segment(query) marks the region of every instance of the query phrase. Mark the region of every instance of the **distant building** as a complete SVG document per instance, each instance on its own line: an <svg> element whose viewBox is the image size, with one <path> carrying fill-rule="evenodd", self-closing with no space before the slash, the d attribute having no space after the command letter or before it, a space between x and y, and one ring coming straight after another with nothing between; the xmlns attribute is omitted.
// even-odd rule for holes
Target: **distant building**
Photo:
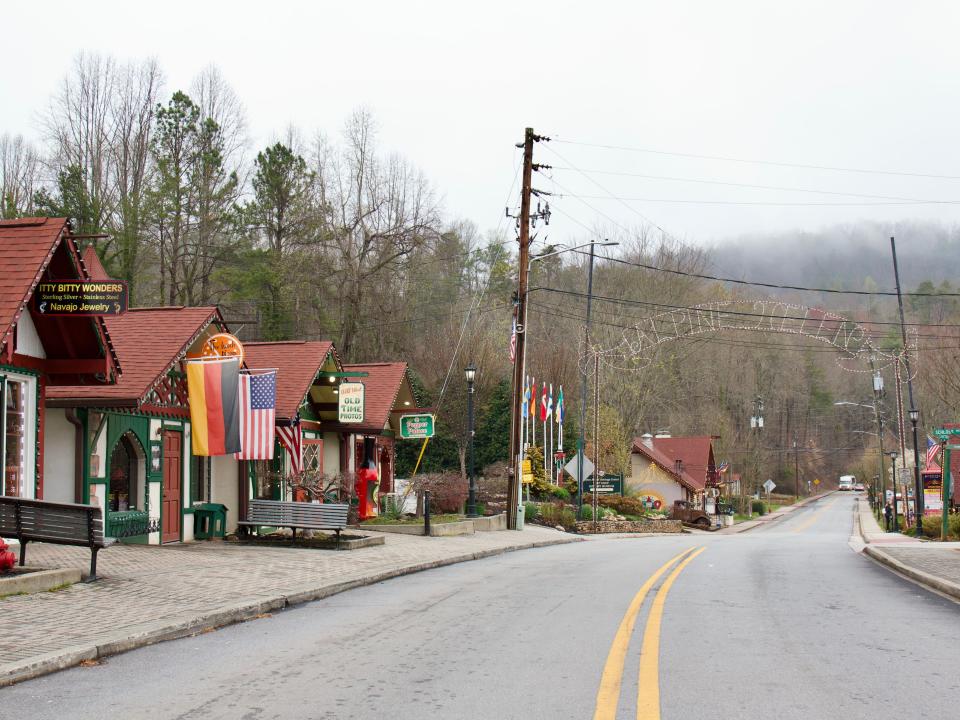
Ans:
<svg viewBox="0 0 960 720"><path fill-rule="evenodd" d="M677 437L647 434L635 439L631 450L631 474L627 481L628 486L639 495L650 508L668 510L677 499L691 502L694 507L703 507L706 489L717 485L719 476L716 467L713 448L714 436L697 436Z"/></svg>

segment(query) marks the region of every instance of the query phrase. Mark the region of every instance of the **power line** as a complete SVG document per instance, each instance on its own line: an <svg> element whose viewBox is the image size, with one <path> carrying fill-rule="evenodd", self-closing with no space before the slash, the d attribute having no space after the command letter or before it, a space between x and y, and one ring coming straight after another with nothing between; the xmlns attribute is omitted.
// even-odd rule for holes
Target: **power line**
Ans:
<svg viewBox="0 0 960 720"><path fill-rule="evenodd" d="M557 197L575 197L583 199L602 200L614 200L630 202L642 202L672 204L746 206L783 207L875 207L956 204L960 204L960 200L914 200L867 202L789 202L755 201L706 200L694 199L669 199L661 198L606 196L576 195L565 193Z"/></svg>
<svg viewBox="0 0 960 720"><path fill-rule="evenodd" d="M960 176L940 174L874 169L869 169L845 167L740 158L729 156L724 156L674 152L654 149L565 140L554 137L553 141L558 143L612 150L696 159L791 168L863 174L896 176L954 180L960 180Z"/></svg>
<svg viewBox="0 0 960 720"><path fill-rule="evenodd" d="M957 204L960 200L934 201L916 198L844 192L836 191L745 183L698 178L655 175L618 171L611 171L596 169L581 169L576 167L552 166L556 170L573 170L582 174L594 174L688 183L740 188L813 194L881 200L896 201L911 203L928 203ZM619 200L624 199L611 195L611 199Z"/></svg>

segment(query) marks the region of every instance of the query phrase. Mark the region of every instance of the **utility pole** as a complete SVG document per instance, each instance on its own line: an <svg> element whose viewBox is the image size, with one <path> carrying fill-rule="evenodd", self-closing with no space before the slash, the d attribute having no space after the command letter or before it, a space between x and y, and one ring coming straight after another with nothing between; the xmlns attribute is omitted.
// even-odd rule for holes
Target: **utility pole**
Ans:
<svg viewBox="0 0 960 720"><path fill-rule="evenodd" d="M907 375L908 389L908 396L910 404L909 415L912 426L913 442L915 499L914 503L915 515L915 536L923 536L922 519L924 513L923 502L923 491L920 474L917 425L919 417L919 412L914 402L912 387L912 380L905 327L904 312L895 243L895 237L890 237L899 310L903 350L904 363ZM904 496L905 509L905 519L908 514L909 504L908 499Z"/></svg>
<svg viewBox="0 0 960 720"><path fill-rule="evenodd" d="M799 450L798 445L797 434L794 430L793 445L795 460L795 500L799 500L799 473L798 454Z"/></svg>
<svg viewBox="0 0 960 720"><path fill-rule="evenodd" d="M599 363L599 352L595 351L594 356L594 473L592 500L593 522L594 533L597 529L598 513L598 481L600 473L600 460L599 456L600 440L600 392ZM582 467L579 472L582 474Z"/></svg>
<svg viewBox="0 0 960 720"><path fill-rule="evenodd" d="M582 507L583 483L584 479L583 474L585 439L586 407L587 403L588 377L586 366L586 354L590 346L590 330L592 303L592 287L595 253L595 244L591 243L590 250L587 296L586 317L584 332L584 357L581 364L580 418L577 449L577 456L578 466L577 473L578 503L578 520ZM594 497L596 494L596 474L594 484ZM597 510L594 506L594 515ZM595 473L599 471L596 467Z"/></svg>
<svg viewBox="0 0 960 720"><path fill-rule="evenodd" d="M517 312L517 345L512 386L512 405L510 449L513 468L508 478L507 528L514 530L518 529L520 504L520 489L522 482L522 468L523 454L519 437L522 418L521 406L524 382L525 362L526 313L530 234L530 208L533 162L533 143L538 139L532 128L526 128L523 144L523 167L520 216L519 221L519 259Z"/></svg>

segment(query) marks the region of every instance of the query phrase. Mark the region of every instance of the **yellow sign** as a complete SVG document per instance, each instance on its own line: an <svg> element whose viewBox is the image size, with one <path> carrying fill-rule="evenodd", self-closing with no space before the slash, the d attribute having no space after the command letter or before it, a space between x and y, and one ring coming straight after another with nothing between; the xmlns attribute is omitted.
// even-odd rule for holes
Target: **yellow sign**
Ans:
<svg viewBox="0 0 960 720"><path fill-rule="evenodd" d="M526 484L530 484L532 483L534 479L534 475L532 473L526 474L528 473L524 473L522 477L522 483Z"/></svg>
<svg viewBox="0 0 960 720"><path fill-rule="evenodd" d="M819 485L821 481L818 479L814 479L813 483L815 484L813 485Z"/></svg>
<svg viewBox="0 0 960 720"><path fill-rule="evenodd" d="M525 476L532 473L532 467L530 459L524 459L522 462L522 472Z"/></svg>

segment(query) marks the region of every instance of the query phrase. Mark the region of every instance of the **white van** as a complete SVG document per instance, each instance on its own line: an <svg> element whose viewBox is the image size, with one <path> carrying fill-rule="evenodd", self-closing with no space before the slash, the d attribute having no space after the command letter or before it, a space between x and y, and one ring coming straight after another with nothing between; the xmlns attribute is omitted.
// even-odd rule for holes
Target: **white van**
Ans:
<svg viewBox="0 0 960 720"><path fill-rule="evenodd" d="M839 477L838 489L841 491L853 491L856 483L856 477L852 475L844 475Z"/></svg>

